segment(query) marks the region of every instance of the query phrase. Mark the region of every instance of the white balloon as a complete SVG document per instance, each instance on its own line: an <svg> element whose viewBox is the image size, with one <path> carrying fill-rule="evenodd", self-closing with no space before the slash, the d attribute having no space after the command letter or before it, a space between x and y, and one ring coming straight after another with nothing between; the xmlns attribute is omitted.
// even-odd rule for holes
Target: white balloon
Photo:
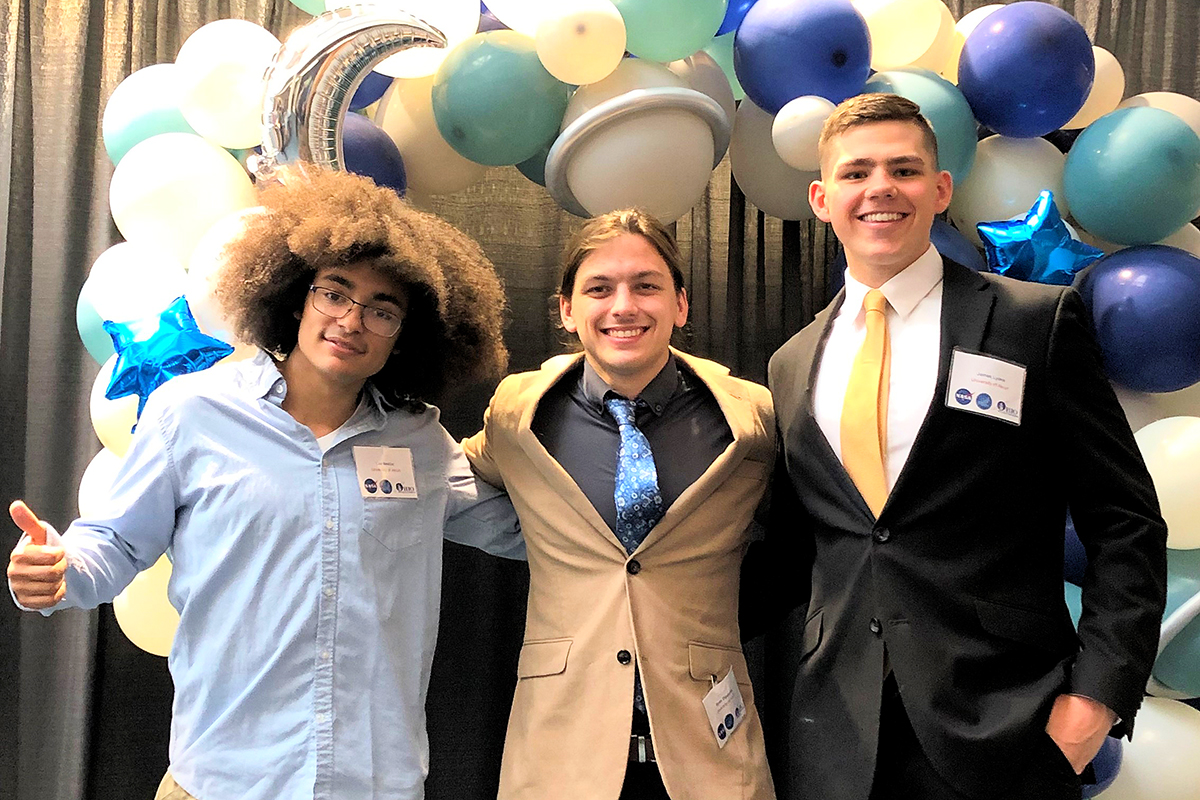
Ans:
<svg viewBox="0 0 1200 800"><path fill-rule="evenodd" d="M953 83L957 84L958 65L962 50L966 39L975 28L991 13L1005 6L997 3L980 7L966 14L956 23L954 32L952 36L945 64L940 70L940 74Z"/></svg>
<svg viewBox="0 0 1200 800"><path fill-rule="evenodd" d="M624 19L610 0L568 0L553 7L538 25L535 38L537 53L542 64L551 75L563 82L576 85L594 83L608 76L621 62L625 51L626 35Z"/></svg>
<svg viewBox="0 0 1200 800"><path fill-rule="evenodd" d="M183 268L170 255L150 246L127 242L121 242L109 248L95 261L82 290L102 320L122 322L148 317L161 312L174 300L184 293L185 275Z"/></svg>
<svg viewBox="0 0 1200 800"><path fill-rule="evenodd" d="M1168 528L1168 547L1175 549L1200 549L1200 428L1200 417L1182 416L1157 420L1136 432L1135 437L1154 483L1163 516Z"/></svg>
<svg viewBox="0 0 1200 800"><path fill-rule="evenodd" d="M585 113L600 104L632 90L663 87L674 87L689 88L686 79L668 69L665 65L642 59L625 59L604 79L595 83L579 87L573 94L568 104L560 130L564 130Z"/></svg>
<svg viewBox="0 0 1200 800"><path fill-rule="evenodd" d="M725 112L731 126L737 109L733 91L726 76L719 63L708 53L702 50L689 57L669 63L667 67L670 71L684 79L689 87L707 95L717 101Z"/></svg>
<svg viewBox="0 0 1200 800"><path fill-rule="evenodd" d="M211 227L194 249L190 260L184 293L193 316L203 332L230 344L237 344L231 324L223 308L214 296L215 282L219 269L225 264L224 249L244 232L248 219L266 211L261 206L239 211L220 220Z"/></svg>
<svg viewBox="0 0 1200 800"><path fill-rule="evenodd" d="M1054 145L1041 138L1020 139L994 135L978 143L974 165L966 180L955 189L950 207L950 216L956 227L971 241L978 246L982 244L976 229L977 223L1009 219L1027 213L1042 190L1051 190L1060 213L1064 218L1070 213L1061 187L1065 157Z"/></svg>
<svg viewBox="0 0 1200 800"><path fill-rule="evenodd" d="M447 38L446 48L415 47L402 51L385 59L372 69L377 72L391 77L402 78L420 77L434 74L451 49L477 32L480 19L480 3L476 0L391 0L374 5L404 11L432 25ZM327 10L359 4L363 0L327 0Z"/></svg>
<svg viewBox="0 0 1200 800"><path fill-rule="evenodd" d="M168 597L168 587L172 569L167 556L163 555L148 569L138 574L133 580L113 601L114 614L123 632L131 642L146 652L164 657L169 655L179 620L179 614L170 603Z"/></svg>
<svg viewBox="0 0 1200 800"><path fill-rule="evenodd" d="M183 44L176 59L181 112L195 131L220 146L230 148L251 148L261 143L263 94L263 77L267 67L281 47L280 41L266 29L246 20L222 19L205 25L192 34Z"/></svg>
<svg viewBox="0 0 1200 800"><path fill-rule="evenodd" d="M486 168L463 157L446 142L437 128L432 109L432 89L434 75L394 81L380 102L375 121L394 141L403 158L409 191L419 195L450 194L461 190L483 179Z"/></svg>
<svg viewBox="0 0 1200 800"><path fill-rule="evenodd" d="M1102 800L1196 800L1200 777L1200 726L1200 712L1179 701L1147 696L1138 714L1136 736L1124 743L1121 766L1112 784L1097 796Z"/></svg>
<svg viewBox="0 0 1200 800"><path fill-rule="evenodd" d="M948 29L943 32L943 10L949 12L940 0L852 0L854 6L866 21L871 39L871 67L878 72L911 64L924 56L932 49L943 50L943 60L948 51L950 33Z"/></svg>
<svg viewBox="0 0 1200 800"><path fill-rule="evenodd" d="M1131 429L1137 431L1160 419L1183 416L1200 417L1200 384L1173 392L1163 393L1145 393L1135 391L1114 383L1113 388L1130 424Z"/></svg>
<svg viewBox="0 0 1200 800"><path fill-rule="evenodd" d="M78 503L79 515L83 518L94 517L109 498L113 481L122 462L121 458L107 448L103 448L93 458L85 470L80 482L78 493Z"/></svg>
<svg viewBox="0 0 1200 800"><path fill-rule="evenodd" d="M1139 107L1152 107L1167 111L1174 114L1186 123L1200 136L1200 100L1178 93L1162 91L1154 91L1136 95L1121 102L1118 108Z"/></svg>
<svg viewBox="0 0 1200 800"><path fill-rule="evenodd" d="M535 37L539 25L543 19L553 12L556 0L493 0L486 3L488 10L498 19L512 30L525 34L531 37Z"/></svg>
<svg viewBox="0 0 1200 800"><path fill-rule="evenodd" d="M128 75L113 91L105 104L102 122L102 136L108 153L115 166L129 149L143 139L134 137L150 136L167 129L187 130L179 108L178 68L174 63L149 65Z"/></svg>
<svg viewBox="0 0 1200 800"><path fill-rule="evenodd" d="M781 159L792 168L806 172L819 171L820 163L818 152L818 142L825 121L835 108L834 104L825 98L817 96L801 96L785 104L773 120L771 135L775 150Z"/></svg>
<svg viewBox="0 0 1200 800"><path fill-rule="evenodd" d="M123 457L128 449L132 435L132 429L137 419L138 398L135 394L110 401L105 396L118 355L114 354L105 362L95 380L90 394L89 407L93 427L103 446L119 457Z"/></svg>
<svg viewBox="0 0 1200 800"><path fill-rule="evenodd" d="M820 177L819 172L806 172L794 169L786 164L776 152L772 140L772 116L745 98L740 103L736 112L729 152L730 163L734 178L748 200L766 214L786 220L812 219L814 215L808 201L809 185Z"/></svg>
<svg viewBox="0 0 1200 800"><path fill-rule="evenodd" d="M1100 117L1116 109L1123 96L1125 87L1125 76L1120 64L1110 52L1101 47L1093 46L1095 62L1095 78L1089 94L1082 107L1071 120L1062 126L1065 129L1077 129L1086 127Z"/></svg>

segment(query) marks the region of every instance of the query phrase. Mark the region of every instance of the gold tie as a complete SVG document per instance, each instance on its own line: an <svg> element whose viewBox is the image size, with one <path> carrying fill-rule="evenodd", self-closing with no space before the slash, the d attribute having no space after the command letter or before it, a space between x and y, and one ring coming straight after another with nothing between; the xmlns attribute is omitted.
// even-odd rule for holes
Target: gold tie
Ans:
<svg viewBox="0 0 1200 800"><path fill-rule="evenodd" d="M872 289L865 296L866 337L854 361L844 400L841 421L841 447L843 464L874 515L878 517L887 499L888 490L885 466L888 396L890 373L890 347L886 318L887 299L880 290Z"/></svg>

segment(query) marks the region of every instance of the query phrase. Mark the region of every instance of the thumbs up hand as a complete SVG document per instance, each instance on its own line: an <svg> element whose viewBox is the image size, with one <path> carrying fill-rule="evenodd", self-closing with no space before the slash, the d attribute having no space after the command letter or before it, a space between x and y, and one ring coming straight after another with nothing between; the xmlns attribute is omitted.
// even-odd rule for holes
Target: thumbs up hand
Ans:
<svg viewBox="0 0 1200 800"><path fill-rule="evenodd" d="M67 564L63 548L59 546L47 546L46 526L34 514L23 501L18 500L11 504L9 511L14 522L31 539L24 547L14 550L10 558L7 574L10 586L17 601L29 609L45 609L57 604L66 593L65 574Z"/></svg>

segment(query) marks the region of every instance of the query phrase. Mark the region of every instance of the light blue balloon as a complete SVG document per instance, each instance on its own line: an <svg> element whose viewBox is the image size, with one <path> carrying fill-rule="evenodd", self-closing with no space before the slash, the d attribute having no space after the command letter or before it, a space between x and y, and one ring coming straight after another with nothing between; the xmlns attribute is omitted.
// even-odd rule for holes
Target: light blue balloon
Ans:
<svg viewBox="0 0 1200 800"><path fill-rule="evenodd" d="M493 166L513 165L529 159L557 135L568 102L568 86L550 75L540 63L532 38L509 30L500 30L476 34L452 50L435 75L432 91L432 103L435 120L442 137L461 155L476 163Z"/></svg>
<svg viewBox="0 0 1200 800"><path fill-rule="evenodd" d="M1067 155L1062 186L1073 217L1086 231L1104 240L1126 245L1153 244L1184 226L1200 208L1200 136L1173 113L1150 107L1121 108L1095 121L1080 134Z"/></svg>
<svg viewBox="0 0 1200 800"><path fill-rule="evenodd" d="M179 89L175 82L175 64L154 64L132 73L116 87L106 103L102 123L102 137L106 151L114 165L118 164L125 154L137 144L155 135L174 132L191 133L195 132L184 118L178 106Z"/></svg>
<svg viewBox="0 0 1200 800"><path fill-rule="evenodd" d="M955 186L960 185L966 178L974 163L977 140L977 125L968 102L956 86L933 72L918 68L900 68L874 74L866 83L864 93L879 92L899 95L917 103L934 131L938 146L939 167L951 173Z"/></svg>
<svg viewBox="0 0 1200 800"><path fill-rule="evenodd" d="M1064 582L1064 588L1065 600L1073 622L1077 628L1078 626L1082 611L1082 591L1081 587L1069 582Z"/></svg>
<svg viewBox="0 0 1200 800"><path fill-rule="evenodd" d="M736 100L741 101L746 95L736 75L733 60L735 32L716 37L703 48L704 52L708 53L719 65L729 81Z"/></svg>
<svg viewBox="0 0 1200 800"><path fill-rule="evenodd" d="M76 312L77 329L87 352L97 363L102 365L116 352L111 338L103 327L103 321L87 297L85 292L81 290L77 303Z"/></svg>
<svg viewBox="0 0 1200 800"><path fill-rule="evenodd" d="M1200 697L1200 617L1193 621L1170 642L1156 660L1153 672L1155 678L1164 685L1193 697ZM1164 620L1185 602L1200 592L1200 549L1187 550L1168 550L1167 601Z"/></svg>
<svg viewBox="0 0 1200 800"><path fill-rule="evenodd" d="M724 20L727 9L727 0L613 0L624 21L626 29L626 50L637 57L662 62L668 62L688 57L699 50L716 35Z"/></svg>

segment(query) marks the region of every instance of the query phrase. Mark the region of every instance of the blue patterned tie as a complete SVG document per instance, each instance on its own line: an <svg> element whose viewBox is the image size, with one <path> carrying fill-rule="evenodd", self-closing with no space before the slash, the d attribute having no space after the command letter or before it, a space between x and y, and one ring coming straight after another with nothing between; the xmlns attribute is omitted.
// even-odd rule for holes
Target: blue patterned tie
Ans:
<svg viewBox="0 0 1200 800"><path fill-rule="evenodd" d="M658 484L657 472L648 440L635 423L635 401L617 397L605 399L606 408L618 424L620 440L617 456L614 496L617 513L615 534L631 555L666 512ZM641 713L646 711L639 673L635 670L635 684L634 705Z"/></svg>

